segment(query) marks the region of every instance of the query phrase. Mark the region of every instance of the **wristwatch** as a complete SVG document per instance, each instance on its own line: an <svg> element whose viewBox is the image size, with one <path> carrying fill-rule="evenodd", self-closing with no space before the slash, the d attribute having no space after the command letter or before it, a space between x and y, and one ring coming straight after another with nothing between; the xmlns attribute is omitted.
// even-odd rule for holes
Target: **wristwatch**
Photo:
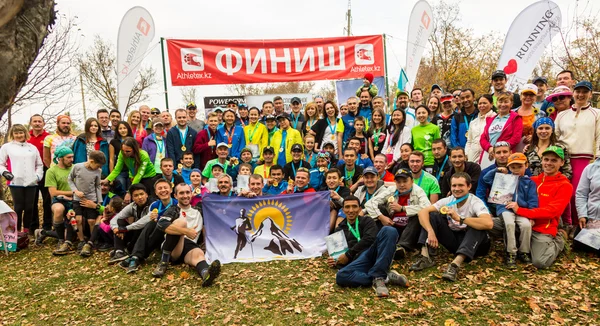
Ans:
<svg viewBox="0 0 600 326"><path fill-rule="evenodd" d="M460 221L460 225L463 225L466 218L464 217L459 217Z"/></svg>

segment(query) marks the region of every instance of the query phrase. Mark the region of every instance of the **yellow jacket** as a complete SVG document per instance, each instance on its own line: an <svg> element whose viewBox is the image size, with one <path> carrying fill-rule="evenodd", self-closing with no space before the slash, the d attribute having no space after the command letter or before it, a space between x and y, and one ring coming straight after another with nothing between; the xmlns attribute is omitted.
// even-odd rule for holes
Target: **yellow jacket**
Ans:
<svg viewBox="0 0 600 326"><path fill-rule="evenodd" d="M286 155L286 163L292 161L291 147L295 144L300 144L304 147L303 139L299 131L290 127L287 129L287 133L284 150ZM282 129L276 131L271 140L271 145L274 149L275 153L274 162L277 162L281 147L282 135Z"/></svg>
<svg viewBox="0 0 600 326"><path fill-rule="evenodd" d="M252 124L248 124L243 128L245 136L246 144L247 148L249 144L253 144L258 145L259 155L262 159L262 154L263 148L267 145L268 137L268 133L267 129L265 125L259 122Z"/></svg>

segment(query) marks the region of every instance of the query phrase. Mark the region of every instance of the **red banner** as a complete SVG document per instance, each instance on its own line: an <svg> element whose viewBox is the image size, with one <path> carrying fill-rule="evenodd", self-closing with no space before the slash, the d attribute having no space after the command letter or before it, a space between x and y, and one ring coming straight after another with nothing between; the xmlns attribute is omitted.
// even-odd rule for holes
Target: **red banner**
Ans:
<svg viewBox="0 0 600 326"><path fill-rule="evenodd" d="M362 78L368 71L376 77L384 75L384 60L383 37L379 35L369 36L283 40L184 40L168 39L167 43L172 85L177 86L277 82Z"/></svg>

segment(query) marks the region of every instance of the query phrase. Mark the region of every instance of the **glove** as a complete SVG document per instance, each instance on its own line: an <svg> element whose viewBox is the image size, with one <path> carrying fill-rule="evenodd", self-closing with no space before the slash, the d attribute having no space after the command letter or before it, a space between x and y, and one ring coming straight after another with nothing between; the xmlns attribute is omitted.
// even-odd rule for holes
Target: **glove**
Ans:
<svg viewBox="0 0 600 326"><path fill-rule="evenodd" d="M128 232L127 228L122 226L121 225L118 229L118 233L124 233Z"/></svg>
<svg viewBox="0 0 600 326"><path fill-rule="evenodd" d="M6 171L2 173L2 175L6 180L11 181L14 179L14 175L8 171Z"/></svg>

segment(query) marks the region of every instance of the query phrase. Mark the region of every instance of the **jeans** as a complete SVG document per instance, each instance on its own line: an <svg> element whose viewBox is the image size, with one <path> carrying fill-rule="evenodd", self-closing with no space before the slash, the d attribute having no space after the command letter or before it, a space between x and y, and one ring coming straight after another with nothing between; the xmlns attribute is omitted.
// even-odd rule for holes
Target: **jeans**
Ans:
<svg viewBox="0 0 600 326"><path fill-rule="evenodd" d="M132 253L135 245L139 237L143 230L132 230L123 234L123 239L116 235L113 237L115 250L120 250L124 251L127 247L128 253ZM129 224L126 219L121 219L117 221L119 227L125 227Z"/></svg>
<svg viewBox="0 0 600 326"><path fill-rule="evenodd" d="M376 240L371 247L360 254L356 259L346 266L339 270L336 276L336 281L338 285L351 287L366 286L370 286L374 278L385 278L391 266L396 247L396 243L398 239L398 234L394 227L385 226L378 232Z"/></svg>
<svg viewBox="0 0 600 326"><path fill-rule="evenodd" d="M129 188L131 184L131 182L129 178L129 173L128 171L125 167L121 172L116 178L115 181L119 183L116 185L114 190L116 194L123 198L125 194Z"/></svg>

